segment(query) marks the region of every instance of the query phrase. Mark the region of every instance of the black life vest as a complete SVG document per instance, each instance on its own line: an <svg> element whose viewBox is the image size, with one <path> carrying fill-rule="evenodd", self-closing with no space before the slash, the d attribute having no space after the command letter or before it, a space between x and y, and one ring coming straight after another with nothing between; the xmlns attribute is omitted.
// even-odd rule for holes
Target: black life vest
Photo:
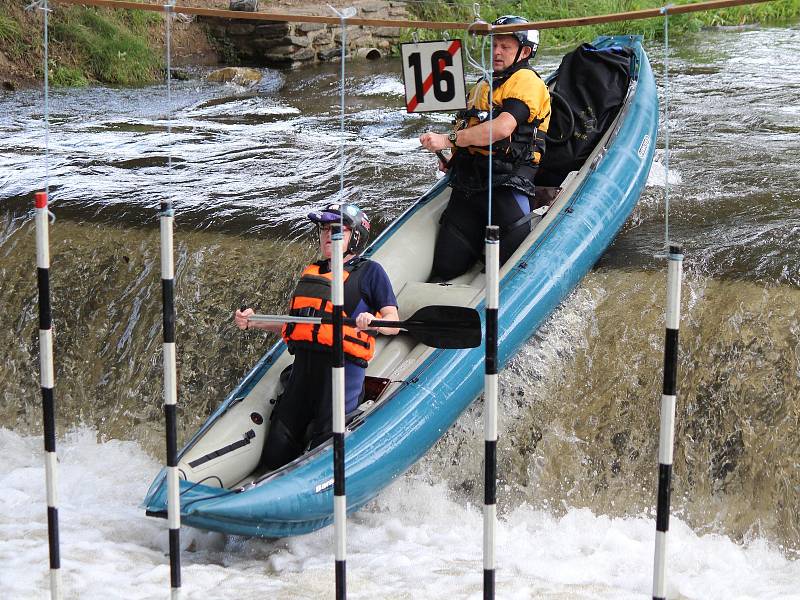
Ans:
<svg viewBox="0 0 800 600"><path fill-rule="evenodd" d="M538 163L544 154L546 145L545 134L539 128L550 112L529 122L518 124L510 137L499 140L492 144L492 187L513 187L533 197L535 190L533 181L537 171ZM486 191L489 187L488 146L472 146L458 149L451 160L451 187L470 193ZM489 119L489 111L479 107L472 107L456 114L456 120L463 125L472 126ZM513 74L522 69L530 70L541 79L538 73L525 62L516 64L493 78L493 90L497 90L508 81ZM501 106L493 106L491 118L496 119L503 111ZM476 85L482 85L480 80Z"/></svg>

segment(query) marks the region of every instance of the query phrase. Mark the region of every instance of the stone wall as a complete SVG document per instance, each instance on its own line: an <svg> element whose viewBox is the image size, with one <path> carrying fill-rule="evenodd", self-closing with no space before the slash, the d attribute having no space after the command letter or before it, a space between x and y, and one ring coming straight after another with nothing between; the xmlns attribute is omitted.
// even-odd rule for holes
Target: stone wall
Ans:
<svg viewBox="0 0 800 600"><path fill-rule="evenodd" d="M226 63L258 67L291 68L322 61L337 60L341 53L341 30L339 26L319 23L292 23L235 19L200 18L212 38L220 48ZM400 27L368 27L352 25L347 27L347 54L367 56L370 49L375 49L385 55L399 43ZM357 8L357 18L400 20L407 18L405 2L397 0L354 0L346 4ZM292 13L328 16L332 14L326 4L310 8L293 8ZM279 12L274 10L261 9L265 12ZM373 58L378 53L373 51L369 57Z"/></svg>

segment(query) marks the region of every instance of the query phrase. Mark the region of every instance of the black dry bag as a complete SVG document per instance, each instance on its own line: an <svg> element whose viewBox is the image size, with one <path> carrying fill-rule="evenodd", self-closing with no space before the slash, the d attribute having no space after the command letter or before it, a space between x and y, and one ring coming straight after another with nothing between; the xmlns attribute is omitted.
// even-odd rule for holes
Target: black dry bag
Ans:
<svg viewBox="0 0 800 600"><path fill-rule="evenodd" d="M587 43L564 56L557 73L555 86L551 93L552 114L547 135L546 151L541 163L535 182L540 186L556 187L560 185L568 173L581 167L618 113L626 95L630 80L630 70L633 53L631 49L615 46L599 49Z"/></svg>

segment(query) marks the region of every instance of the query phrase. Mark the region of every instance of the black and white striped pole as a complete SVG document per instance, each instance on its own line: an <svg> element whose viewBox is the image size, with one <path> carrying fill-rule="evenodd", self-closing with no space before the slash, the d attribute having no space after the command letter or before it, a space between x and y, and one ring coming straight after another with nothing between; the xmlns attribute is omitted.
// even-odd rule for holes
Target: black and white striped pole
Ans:
<svg viewBox="0 0 800 600"><path fill-rule="evenodd" d="M345 377L343 344L344 286L343 263L343 215L340 214L340 222L331 224L331 234L332 248L331 252L332 288L332 325L333 329L332 366L332 418L334 485L335 580L335 600L344 600L346 596L346 504L345 481ZM340 11L328 5L340 19L341 34L340 99L340 178L339 201L344 203L345 149L345 70L347 46L347 20L356 15L356 9L351 6Z"/></svg>
<svg viewBox="0 0 800 600"><path fill-rule="evenodd" d="M160 216L161 269L163 326L163 366L167 477L168 488L167 493L171 599L180 599L181 578L180 571L180 512L179 479L177 456L177 385L175 328L176 314L174 300L174 278L173 233L174 210L171 200L161 201ZM171 90L171 17L174 7L174 0L171 0L164 5L165 14L167 105L167 135L170 143L168 157L168 173L172 171L171 124L172 107Z"/></svg>
<svg viewBox="0 0 800 600"><path fill-rule="evenodd" d="M60 562L59 525L58 520L58 479L56 445L56 425L54 399L54 379L52 325L49 286L49 249L48 196L47 192L36 192L35 198L36 249L39 316L40 379L42 402L45 461L48 534L50 565L50 584L51 598L60 600L62 596Z"/></svg>
<svg viewBox="0 0 800 600"><path fill-rule="evenodd" d="M484 600L490 600L495 598L495 545L496 507L496 458L497 436L498 374L498 319L499 297L499 226L489 225L486 229L485 249L487 282L486 287L485 387L484 396L484 435L485 441L484 480L484 527L483 546L484 580Z"/></svg>
<svg viewBox="0 0 800 600"><path fill-rule="evenodd" d="M168 495L168 514L171 598L178 598L180 593L180 523L179 478L177 466L177 391L174 290L173 233L174 210L170 201L161 202L160 224L161 244L161 270L163 326L164 407L166 431L166 452Z"/></svg>
<svg viewBox="0 0 800 600"><path fill-rule="evenodd" d="M332 296L333 309L332 320L333 333L332 380L332 409L333 421L332 426L333 438L335 562L336 600L343 600L346 596L346 504L345 481L345 378L343 340L343 305L344 301L343 280L343 231L341 223L333 223L332 228L331 264L333 281Z"/></svg>
<svg viewBox="0 0 800 600"><path fill-rule="evenodd" d="M657 498L656 529L653 588L653 600L666 600L666 549L669 520L676 400L679 326L683 252L681 245L670 245L668 257L666 324L663 385L660 418L658 489Z"/></svg>

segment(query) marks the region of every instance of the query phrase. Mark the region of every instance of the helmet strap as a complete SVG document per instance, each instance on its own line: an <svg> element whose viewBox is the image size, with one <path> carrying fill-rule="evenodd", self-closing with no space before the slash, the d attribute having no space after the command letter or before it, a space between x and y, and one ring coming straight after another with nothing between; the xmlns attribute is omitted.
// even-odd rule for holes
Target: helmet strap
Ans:
<svg viewBox="0 0 800 600"><path fill-rule="evenodd" d="M518 49L513 62L512 65L516 64L518 62L524 47L522 43L520 41Z"/></svg>
<svg viewBox="0 0 800 600"><path fill-rule="evenodd" d="M345 250L345 257L349 254L356 255L356 249L358 240L355 239L356 232L351 228L351 234L350 239L348 243L348 247Z"/></svg>

